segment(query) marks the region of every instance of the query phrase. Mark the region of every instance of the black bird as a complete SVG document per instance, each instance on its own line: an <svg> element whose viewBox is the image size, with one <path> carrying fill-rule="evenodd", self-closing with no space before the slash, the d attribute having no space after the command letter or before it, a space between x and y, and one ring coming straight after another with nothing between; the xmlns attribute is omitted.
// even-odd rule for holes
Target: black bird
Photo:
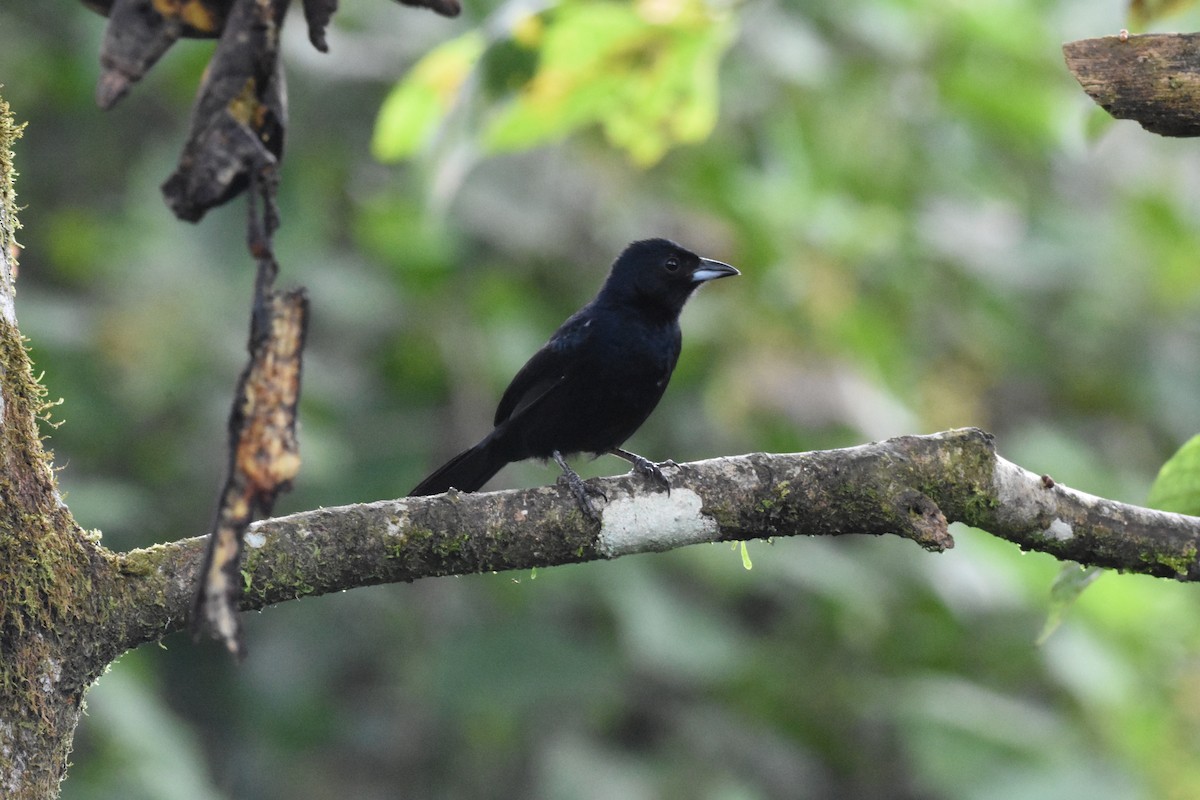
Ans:
<svg viewBox="0 0 1200 800"><path fill-rule="evenodd" d="M679 316L688 298L703 282L739 274L737 268L699 256L670 241L659 238L631 243L618 257L597 296L565 322L515 376L501 398L495 414L493 431L471 448L460 453L416 486L408 495L421 496L442 493L453 487L463 491L476 491L508 463L534 457L555 460L584 511L595 517L583 482L563 458L576 453L613 454L630 461L634 470L670 490L659 465L619 447L642 425L662 397L681 351Z"/></svg>

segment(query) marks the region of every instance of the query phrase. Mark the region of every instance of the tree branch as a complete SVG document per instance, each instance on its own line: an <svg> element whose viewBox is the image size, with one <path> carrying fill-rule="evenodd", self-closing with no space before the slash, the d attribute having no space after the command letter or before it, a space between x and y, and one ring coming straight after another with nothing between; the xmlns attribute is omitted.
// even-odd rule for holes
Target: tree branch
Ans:
<svg viewBox="0 0 1200 800"><path fill-rule="evenodd" d="M445 575L534 568L666 550L697 543L796 535L897 534L934 551L954 546L947 524L959 520L1029 549L1045 552L1061 559L1182 580L1199 580L1200 519L1136 507L1087 495L1038 476L997 456L992 437L975 428L922 436L908 436L848 449L784 455L754 454L686 464L673 474L671 495L650 490L639 477L628 475L596 481L608 498L596 523L581 516L569 491L560 487L402 499L311 511L258 522L249 529L244 569L251 582L241 607L253 610L291 599L369 585ZM204 539L196 538L113 556L132 593L157 598L157 603L133 603L133 621L114 619L111 633L129 648L179 629L184 623Z"/></svg>
<svg viewBox="0 0 1200 800"><path fill-rule="evenodd" d="M1154 34L1122 35L1074 41L1064 44L1063 49L1068 68L1091 98L1115 118L1136 120L1145 130L1165 136L1190 137L1200 135L1200 40L1200 34Z"/></svg>

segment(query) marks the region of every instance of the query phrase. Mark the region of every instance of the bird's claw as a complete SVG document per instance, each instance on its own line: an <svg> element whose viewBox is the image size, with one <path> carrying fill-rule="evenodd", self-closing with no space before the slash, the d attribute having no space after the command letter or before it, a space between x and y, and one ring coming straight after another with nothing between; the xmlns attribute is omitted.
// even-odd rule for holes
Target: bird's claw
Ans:
<svg viewBox="0 0 1200 800"><path fill-rule="evenodd" d="M588 484L572 471L560 474L557 479L557 483L566 485L571 491L584 515L593 520L599 520L600 516L591 501L590 497L600 497L607 503L607 495L602 491Z"/></svg>
<svg viewBox="0 0 1200 800"><path fill-rule="evenodd" d="M557 480L560 484L565 483L570 489L584 515L594 521L600 521L600 516L590 501L589 496L600 496L607 502L607 495L600 490L587 485L583 480L566 462L562 455L557 451L553 451L552 457L562 471Z"/></svg>
<svg viewBox="0 0 1200 800"><path fill-rule="evenodd" d="M669 497L671 489L670 483L663 473L662 468L678 469L679 465L671 459L661 462L655 463L643 457L635 455L631 460L632 466L632 471L652 481L664 489Z"/></svg>

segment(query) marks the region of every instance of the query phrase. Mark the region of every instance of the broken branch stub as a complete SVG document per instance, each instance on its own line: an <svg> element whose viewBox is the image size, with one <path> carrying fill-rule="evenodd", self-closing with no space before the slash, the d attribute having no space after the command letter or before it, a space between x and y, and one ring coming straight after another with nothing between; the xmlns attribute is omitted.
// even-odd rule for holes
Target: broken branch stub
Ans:
<svg viewBox="0 0 1200 800"><path fill-rule="evenodd" d="M1123 35L1080 40L1063 44L1063 51L1068 68L1091 98L1115 118L1136 120L1146 130L1163 136L1178 137L1200 136L1200 33Z"/></svg>

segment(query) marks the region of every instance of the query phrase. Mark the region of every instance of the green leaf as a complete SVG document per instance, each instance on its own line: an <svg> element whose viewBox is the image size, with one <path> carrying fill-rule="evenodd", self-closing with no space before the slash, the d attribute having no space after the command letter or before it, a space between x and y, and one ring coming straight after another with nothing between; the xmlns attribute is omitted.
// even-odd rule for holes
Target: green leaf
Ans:
<svg viewBox="0 0 1200 800"><path fill-rule="evenodd" d="M407 77L395 87L383 103L376 123L372 141L372 150L375 157L384 162L396 161L412 156L429 142L441 121L453 107L464 83L484 51L484 37L478 32L471 32L437 47L417 63Z"/></svg>
<svg viewBox="0 0 1200 800"><path fill-rule="evenodd" d="M1167 511L1191 515L1200 515L1200 435L1196 435L1185 444L1162 466L1149 493L1148 503L1151 507Z"/></svg>
<svg viewBox="0 0 1200 800"><path fill-rule="evenodd" d="M1050 595L1050 605L1046 621L1036 643L1042 645L1061 624L1067 612L1086 588L1106 571L1096 567L1084 567L1076 563L1068 563L1063 565L1051 588Z"/></svg>
<svg viewBox="0 0 1200 800"><path fill-rule="evenodd" d="M753 565L749 556L747 544L744 540L742 541L736 541L731 543L731 548L734 550L738 550L740 545L740 552L743 568L748 571L752 569Z"/></svg>
<svg viewBox="0 0 1200 800"><path fill-rule="evenodd" d="M1096 144L1104 134L1111 129L1117 120L1097 105L1089 110L1084 121L1084 137L1089 144Z"/></svg>

